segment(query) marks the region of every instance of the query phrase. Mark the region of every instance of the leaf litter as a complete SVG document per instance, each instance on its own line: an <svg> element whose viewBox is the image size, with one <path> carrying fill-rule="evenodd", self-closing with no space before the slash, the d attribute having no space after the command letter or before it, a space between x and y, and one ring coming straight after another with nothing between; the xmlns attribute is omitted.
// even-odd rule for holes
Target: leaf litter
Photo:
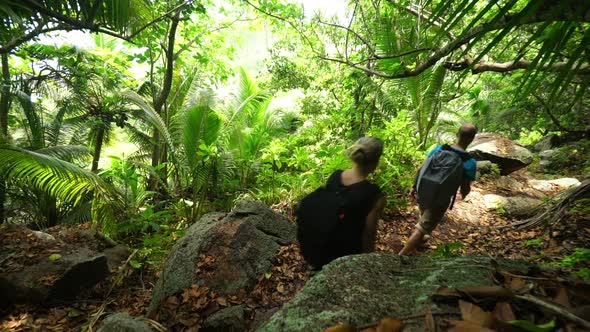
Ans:
<svg viewBox="0 0 590 332"><path fill-rule="evenodd" d="M563 314L569 313L585 321L590 320L590 285L570 278L565 274L555 270L536 270L525 276L509 271L495 270L494 275L497 285L468 289L439 289L432 297L432 301L452 301L456 310L449 313L428 311L411 317L383 317L380 321L359 327L343 324L332 327L330 331L371 331L394 332L402 330L405 321L422 319L428 331L585 331ZM528 230L500 229L496 227L511 224L513 220L486 210L478 201L458 202L446 221L435 230L428 244L420 249L417 255L432 255L449 243L458 242L462 244L454 253L460 255L481 255L514 259L523 259L539 263L553 262L570 253L577 247L590 247L590 223L585 215L575 214L567 223L557 224L551 230L541 227ZM147 312L153 287L159 274L157 270L135 269L127 265L93 288L83 292L74 300L48 308L25 305L17 305L1 313L0 330L21 331L86 331L97 328L108 313L126 312L133 316L144 316ZM246 318L250 328L254 328L264 314L274 312L298 293L312 274L300 254L296 243L282 247L273 262L271 271L259 276L258 283L252 291L241 290L234 294L217 294L206 287L194 285L167 299L155 320L171 331L197 331L207 317L225 307L243 304L247 308ZM413 230L418 218L415 205L405 210L386 213L380 223L376 247L377 251L397 253ZM41 248L31 236L28 241L14 240L20 244L17 256L0 258L0 268L17 269L26 264L60 254L60 245ZM475 183L473 191L482 193L523 194L509 188L499 187L492 180ZM202 257L195 269L195 273L206 273L208 267L215 263L215 257ZM272 208L292 217L292 207L281 203ZM60 226L50 232L53 234L76 232L71 226ZM522 183L526 182L528 174L521 171L510 176ZM530 299L555 305L559 312L534 302ZM16 236L2 229L0 238ZM464 220L466 215L477 216L477 222ZM525 188L524 192L536 194L531 188Z"/></svg>

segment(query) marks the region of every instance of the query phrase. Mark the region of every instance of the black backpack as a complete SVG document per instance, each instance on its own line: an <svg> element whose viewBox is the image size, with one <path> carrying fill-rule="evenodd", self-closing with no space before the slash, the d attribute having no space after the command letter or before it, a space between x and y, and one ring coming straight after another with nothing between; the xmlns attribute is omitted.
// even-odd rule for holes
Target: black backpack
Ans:
<svg viewBox="0 0 590 332"><path fill-rule="evenodd" d="M299 242L302 255L308 263L316 268L320 268L334 259L340 256L338 253L339 249L332 239L337 239L340 226L347 222L349 218L349 212L347 209L346 187L337 188L333 188L326 186L317 189L302 199L296 208L297 226L297 238Z"/></svg>
<svg viewBox="0 0 590 332"><path fill-rule="evenodd" d="M448 207L450 201L450 209L452 209L455 199L457 191L463 180L463 163L472 157L466 152L458 151L445 144L442 149L436 152L426 160L417 177L415 182L418 199L419 204L425 209L433 207Z"/></svg>

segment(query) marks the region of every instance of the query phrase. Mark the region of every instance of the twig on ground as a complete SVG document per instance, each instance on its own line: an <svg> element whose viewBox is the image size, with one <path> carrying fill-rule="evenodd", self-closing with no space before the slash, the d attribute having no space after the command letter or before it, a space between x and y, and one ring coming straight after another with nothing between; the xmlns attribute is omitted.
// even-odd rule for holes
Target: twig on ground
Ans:
<svg viewBox="0 0 590 332"><path fill-rule="evenodd" d="M590 322L587 321L575 315L566 309L559 306L555 304L547 302L531 295L526 294L524 295L516 295L515 297L519 299L524 300L529 302L540 306L574 323L575 323L588 330L590 330Z"/></svg>
<svg viewBox="0 0 590 332"><path fill-rule="evenodd" d="M116 276L113 280L109 289L105 296L105 299L101 305L96 312L91 315L92 319L90 321L88 325L88 332L92 332L94 326L97 322L99 318L105 314L105 310L108 304L109 304L113 301L107 301L114 288L117 284L123 280L124 276L123 271L125 271L125 268L134 255L139 251L136 249L130 254L125 263L120 266Z"/></svg>
<svg viewBox="0 0 590 332"><path fill-rule="evenodd" d="M0 260L0 265L4 263L6 261L12 257L16 255L16 253L10 253L12 254L8 254L7 256Z"/></svg>
<svg viewBox="0 0 590 332"><path fill-rule="evenodd" d="M398 319L402 321L402 322L415 319L424 318L425 314L427 313L423 312L422 313L404 316L398 317L392 317ZM458 310L456 311L455 311L432 312L431 314L435 316L456 315L461 315L461 314ZM357 330L362 330L378 326L380 322L381 321L376 321L378 322L374 322L363 325L357 327Z"/></svg>

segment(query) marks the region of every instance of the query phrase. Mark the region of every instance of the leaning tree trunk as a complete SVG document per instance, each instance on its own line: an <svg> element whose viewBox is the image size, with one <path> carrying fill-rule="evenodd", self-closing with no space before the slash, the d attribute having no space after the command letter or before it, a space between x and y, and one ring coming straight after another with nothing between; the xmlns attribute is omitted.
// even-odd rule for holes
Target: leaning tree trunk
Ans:
<svg viewBox="0 0 590 332"><path fill-rule="evenodd" d="M1 58L2 76L0 100L0 137L4 137L8 135L8 114L10 106L10 75L8 63L8 53L2 53ZM6 181L0 176L0 223L3 223L5 219L6 183Z"/></svg>
<svg viewBox="0 0 590 332"><path fill-rule="evenodd" d="M580 186L571 189L565 192L562 199L557 203L553 205L531 218L520 221L506 226L507 227L515 227L518 229L527 229L544 224L550 226L560 221L565 217L567 212L577 200L590 196L590 178L582 182Z"/></svg>
<svg viewBox="0 0 590 332"><path fill-rule="evenodd" d="M93 156L92 166L91 170L93 173L97 173L99 161L105 133L105 129L102 124L101 124L97 131L96 138L95 146Z"/></svg>

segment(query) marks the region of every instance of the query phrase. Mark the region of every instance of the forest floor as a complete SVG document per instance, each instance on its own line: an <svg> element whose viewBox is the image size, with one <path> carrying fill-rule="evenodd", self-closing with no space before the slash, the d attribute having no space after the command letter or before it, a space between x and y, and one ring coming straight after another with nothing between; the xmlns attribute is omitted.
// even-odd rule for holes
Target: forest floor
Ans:
<svg viewBox="0 0 590 332"><path fill-rule="evenodd" d="M489 211L482 205L481 194L490 193L512 196L522 195L539 196L534 189L525 186L526 180L532 176L523 170L508 176L515 180L510 183L524 184L517 189L501 185L495 180L483 180L475 183L471 200L457 202L446 220L434 231L430 240L417 254L444 257L456 255L478 255L526 260L541 264L559 261L565 256L571 254L575 248L590 248L590 221L587 215L569 214L564 222L553 226L550 231L545 226L524 230L497 227L508 225L514 221L494 211ZM129 266L124 266L112 274L110 278L87 291L71 302L57 305L50 308L19 305L12 308L7 312L0 312L0 331L94 331L106 315L117 312L127 312L135 317L145 315L150 302L152 289L160 271L137 270ZM223 307L236 304L244 304L251 309L249 319L251 328L259 325L299 291L310 277L311 273L299 253L297 244L282 247L274 263L271 273L260 277L258 284L252 292L223 297L211 292L203 292L198 289L189 289L175 297L170 297L164 306L177 311L175 315L162 315L157 318L158 322L172 331L179 330L196 331L205 317ZM380 223L377 244L377 251L397 253L413 230L418 218L417 206L413 205L397 213L387 212ZM197 309L181 305L198 296L201 304ZM274 206L275 210L284 213L288 212L285 206ZM469 215L478 215L477 222L467 221ZM557 274L567 278L565 271ZM188 310L184 314L178 310Z"/></svg>

